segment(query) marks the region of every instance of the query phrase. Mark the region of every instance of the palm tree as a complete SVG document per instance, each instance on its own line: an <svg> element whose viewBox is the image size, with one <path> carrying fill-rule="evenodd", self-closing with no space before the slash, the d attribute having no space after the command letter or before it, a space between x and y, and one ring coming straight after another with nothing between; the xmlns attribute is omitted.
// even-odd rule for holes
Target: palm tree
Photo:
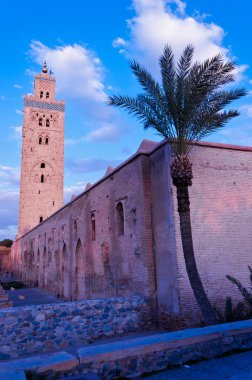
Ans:
<svg viewBox="0 0 252 380"><path fill-rule="evenodd" d="M143 92L135 97L118 95L110 96L108 100L109 105L126 109L130 114L134 115L143 123L144 129L154 128L159 134L170 142L173 154L173 159L171 163L171 173L173 184L177 190L177 196L181 235L185 264L192 289L206 324L216 324L216 315L208 299L198 272L194 253L190 215L189 187L192 183L193 176L189 153L195 143L212 133L225 126L228 121L239 115L237 110L225 110L225 107L235 100L247 94L244 89L229 90L222 87L234 81L233 71L236 66L234 62L225 62L224 57L220 54L206 60L202 63L198 62L193 63L193 57L194 49L192 45L188 45L183 52L175 67L174 56L171 47L166 45L163 53L159 60L161 72L161 84L157 82L147 70L133 59L130 63L130 67L141 85Z"/></svg>

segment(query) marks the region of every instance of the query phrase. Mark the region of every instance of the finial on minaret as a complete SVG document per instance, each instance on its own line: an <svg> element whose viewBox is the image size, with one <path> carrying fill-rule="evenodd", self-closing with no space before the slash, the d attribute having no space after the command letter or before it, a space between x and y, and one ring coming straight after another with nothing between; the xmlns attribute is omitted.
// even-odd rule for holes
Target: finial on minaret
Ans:
<svg viewBox="0 0 252 380"><path fill-rule="evenodd" d="M47 73L47 68L46 61L44 61L42 72L45 73Z"/></svg>

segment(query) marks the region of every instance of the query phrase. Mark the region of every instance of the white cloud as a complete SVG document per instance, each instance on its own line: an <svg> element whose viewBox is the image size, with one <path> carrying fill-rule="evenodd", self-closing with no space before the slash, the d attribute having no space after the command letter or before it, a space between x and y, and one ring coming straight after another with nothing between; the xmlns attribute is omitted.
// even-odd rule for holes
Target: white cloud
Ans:
<svg viewBox="0 0 252 380"><path fill-rule="evenodd" d="M103 67L99 58L90 50L84 46L78 44L59 46L54 48L50 48L39 41L34 40L30 46L30 54L37 64L41 64L46 59L48 68L52 68L54 73L57 78L57 84L58 94L76 99L84 98L95 101L103 101L106 99L106 95L104 91L103 76Z"/></svg>
<svg viewBox="0 0 252 380"><path fill-rule="evenodd" d="M30 57L37 63L41 65L45 59L46 60L48 68L52 68L57 81L57 95L67 99L68 105L72 100L77 107L81 107L81 112L85 111L85 116L90 126L96 130L90 132L90 136L86 136L78 141L91 141L106 133L112 136L119 135L119 131L114 130L118 127L113 126L113 132L111 127L101 131L99 130L102 123L118 125L119 111L107 106L105 102L108 96L106 92L108 88L105 84L105 69L99 57L91 50L85 46L78 44L66 45L58 46L51 48L38 41L32 41L30 45ZM77 142L69 138L65 144L70 145Z"/></svg>
<svg viewBox="0 0 252 380"><path fill-rule="evenodd" d="M82 140L87 141L111 141L118 140L121 134L121 131L116 125L107 123L102 126L101 127L94 130L87 134Z"/></svg>
<svg viewBox="0 0 252 380"><path fill-rule="evenodd" d="M244 104L246 105L242 105L239 109L240 112L244 114L245 114L246 117L251 118L252 118L252 104Z"/></svg>
<svg viewBox="0 0 252 380"><path fill-rule="evenodd" d="M122 47L126 47L127 45L127 41L120 37L118 37L112 42L112 46L116 48Z"/></svg>
<svg viewBox="0 0 252 380"><path fill-rule="evenodd" d="M21 143L22 137L22 126L18 126L16 127L11 127L9 128L13 131L12 132L10 136L10 139L15 140L16 140L20 143Z"/></svg>
<svg viewBox="0 0 252 380"><path fill-rule="evenodd" d="M87 182L79 181L74 185L66 186L64 189L64 201L65 203L70 201L72 196L74 195L78 195L85 190L85 189Z"/></svg>
<svg viewBox="0 0 252 380"><path fill-rule="evenodd" d="M3 165L0 164L0 190L1 188L14 187L18 187L19 185L20 176L20 172L18 168L14 167L11 167Z"/></svg>
<svg viewBox="0 0 252 380"><path fill-rule="evenodd" d="M225 35L223 28L213 22L209 23L203 21L198 18L194 18L185 14L186 3L180 0L133 0L133 4L136 14L134 17L127 21L130 34L129 40L125 42L125 49L127 54L134 57L146 66L157 76L159 75L159 68L158 59L162 53L165 44L171 45L177 60L186 45L191 44L195 45L195 59L202 61L219 53L222 53L226 59L231 55L228 49L223 46L223 39ZM248 66L244 65L239 68L238 73L244 72ZM120 40L119 36L115 41Z"/></svg>
<svg viewBox="0 0 252 380"><path fill-rule="evenodd" d="M0 223L0 240L7 238L14 238L16 234L17 230L17 218L18 220L17 214L19 198L19 192L10 190L0 190L0 216L1 214Z"/></svg>
<svg viewBox="0 0 252 380"><path fill-rule="evenodd" d="M16 114L21 115L23 115L23 111L21 110L16 109L16 111L15 109Z"/></svg>
<svg viewBox="0 0 252 380"><path fill-rule="evenodd" d="M21 89L24 87L18 84L14 84L14 86L13 87L17 89Z"/></svg>
<svg viewBox="0 0 252 380"><path fill-rule="evenodd" d="M15 240L15 238L17 234L18 226L16 225L10 225L5 228L0 228L0 240L8 239Z"/></svg>
<svg viewBox="0 0 252 380"><path fill-rule="evenodd" d="M179 14L184 15L185 13L186 3L184 1L180 0L168 0L168 4L175 4L177 7L177 9L176 9Z"/></svg>

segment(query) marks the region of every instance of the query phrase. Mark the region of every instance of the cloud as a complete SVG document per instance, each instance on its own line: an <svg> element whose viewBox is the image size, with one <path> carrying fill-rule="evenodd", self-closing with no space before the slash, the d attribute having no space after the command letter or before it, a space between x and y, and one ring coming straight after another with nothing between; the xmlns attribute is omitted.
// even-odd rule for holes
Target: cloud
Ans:
<svg viewBox="0 0 252 380"><path fill-rule="evenodd" d="M66 186L64 189L64 201L65 203L70 201L72 196L74 195L78 195L85 190L85 189L87 182L79 181L74 185Z"/></svg>
<svg viewBox="0 0 252 380"><path fill-rule="evenodd" d="M0 100L4 101L5 99L6 101L7 97L3 95L0 95Z"/></svg>
<svg viewBox="0 0 252 380"><path fill-rule="evenodd" d="M21 115L23 115L23 111L21 110L16 109L16 111L15 109L16 114Z"/></svg>
<svg viewBox="0 0 252 380"><path fill-rule="evenodd" d="M90 127L96 129L90 132L90 135L79 141L91 141L98 137L110 132L110 134L119 136L119 127L115 126L119 124L120 113L116 110L108 106L105 102L108 96L105 90L109 88L105 83L106 80L105 75L106 71L101 60L95 52L83 45L77 44L57 46L52 48L47 46L39 41L35 40L30 43L29 55L36 63L41 65L46 59L48 68L52 68L57 80L57 92L60 97L66 98L68 103L72 101L80 108L82 113L85 112L85 116ZM72 138L66 142L69 145L73 143ZM104 123L111 126L104 130ZM118 132L114 131L117 127ZM33 70L30 71L33 76ZM103 131L99 130L103 127Z"/></svg>
<svg viewBox="0 0 252 380"><path fill-rule="evenodd" d="M15 240L15 238L17 234L18 226L16 225L10 225L5 228L0 228L0 240L8 239Z"/></svg>
<svg viewBox="0 0 252 380"><path fill-rule="evenodd" d="M21 143L22 137L22 126L18 126L16 127L11 127L9 128L13 131L12 132L9 137L10 137L11 140L16 140L20 143Z"/></svg>
<svg viewBox="0 0 252 380"><path fill-rule="evenodd" d="M17 214L19 199L19 191L1 190L0 188L0 216L1 214L0 223L0 240L7 238L14 238L17 232Z"/></svg>
<svg viewBox="0 0 252 380"><path fill-rule="evenodd" d="M109 160L96 158L94 159L85 159L79 160L67 159L66 165L68 170L71 172L76 173L86 173L95 172L103 170L106 170L108 166L116 167L117 166L121 163L121 160Z"/></svg>
<svg viewBox="0 0 252 380"><path fill-rule="evenodd" d="M96 54L86 47L78 44L59 46L54 48L50 48L39 41L33 40L30 46L30 54L37 64L41 64L46 59L48 67L52 69L57 79L57 88L60 95L66 96L75 99L86 99L96 101L105 101L106 97L103 81L104 70L101 61Z"/></svg>
<svg viewBox="0 0 252 380"><path fill-rule="evenodd" d="M162 53L165 44L171 45L176 59L180 56L186 45L191 44L195 45L195 59L201 61L221 52L226 59L232 55L229 50L223 46L223 39L225 35L223 28L212 22L208 23L201 20L185 14L186 3L180 0L133 0L133 5L136 15L126 22L127 23L130 35L128 40L124 40L126 54L134 57L150 69L155 76L159 76L159 68L158 59ZM238 69L237 74L241 74L248 68L245 64ZM114 41L121 41L119 37ZM120 48L119 43L116 47Z"/></svg>
<svg viewBox="0 0 252 380"><path fill-rule="evenodd" d="M108 123L100 123L100 126L86 134L86 135L76 139L72 138L66 139L65 142L66 145L72 145L83 142L105 141L111 142L116 141L117 141L121 138L122 134L127 133L129 130L127 126L122 123L121 124L120 126L116 124Z"/></svg>
<svg viewBox="0 0 252 380"><path fill-rule="evenodd" d="M246 105L241 105L243 106L239 107L239 111L247 117L250 118L252 118L252 104L244 104Z"/></svg>
<svg viewBox="0 0 252 380"><path fill-rule="evenodd" d="M21 89L24 87L18 84L14 84L13 87L17 89Z"/></svg>
<svg viewBox="0 0 252 380"><path fill-rule="evenodd" d="M112 42L112 46L115 48L119 48L119 53L121 54L125 54L126 52L125 48L127 47L128 43L127 41L120 37L118 37Z"/></svg>
<svg viewBox="0 0 252 380"><path fill-rule="evenodd" d="M6 166L0 164L0 190L4 188L5 189L8 187L17 187L19 186L20 176L20 172L18 168Z"/></svg>
<svg viewBox="0 0 252 380"><path fill-rule="evenodd" d="M118 140L118 139L121 135L121 131L118 127L118 126L113 124L105 123L104 125L99 128L96 129L87 134L83 139L85 141L113 141Z"/></svg>

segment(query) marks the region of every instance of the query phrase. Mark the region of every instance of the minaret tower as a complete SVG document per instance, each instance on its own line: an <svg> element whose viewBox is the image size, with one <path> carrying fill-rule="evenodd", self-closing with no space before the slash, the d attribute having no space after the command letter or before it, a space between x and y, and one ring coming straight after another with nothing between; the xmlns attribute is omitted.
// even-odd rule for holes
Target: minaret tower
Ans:
<svg viewBox="0 0 252 380"><path fill-rule="evenodd" d="M42 73L35 75L34 82L34 95L24 97L24 111L22 137L22 162L21 173L20 196L19 221L18 238L43 221L61 207L63 203L64 150L64 116L65 106L64 102L55 100L55 78L47 72L46 61L43 67Z"/></svg>

